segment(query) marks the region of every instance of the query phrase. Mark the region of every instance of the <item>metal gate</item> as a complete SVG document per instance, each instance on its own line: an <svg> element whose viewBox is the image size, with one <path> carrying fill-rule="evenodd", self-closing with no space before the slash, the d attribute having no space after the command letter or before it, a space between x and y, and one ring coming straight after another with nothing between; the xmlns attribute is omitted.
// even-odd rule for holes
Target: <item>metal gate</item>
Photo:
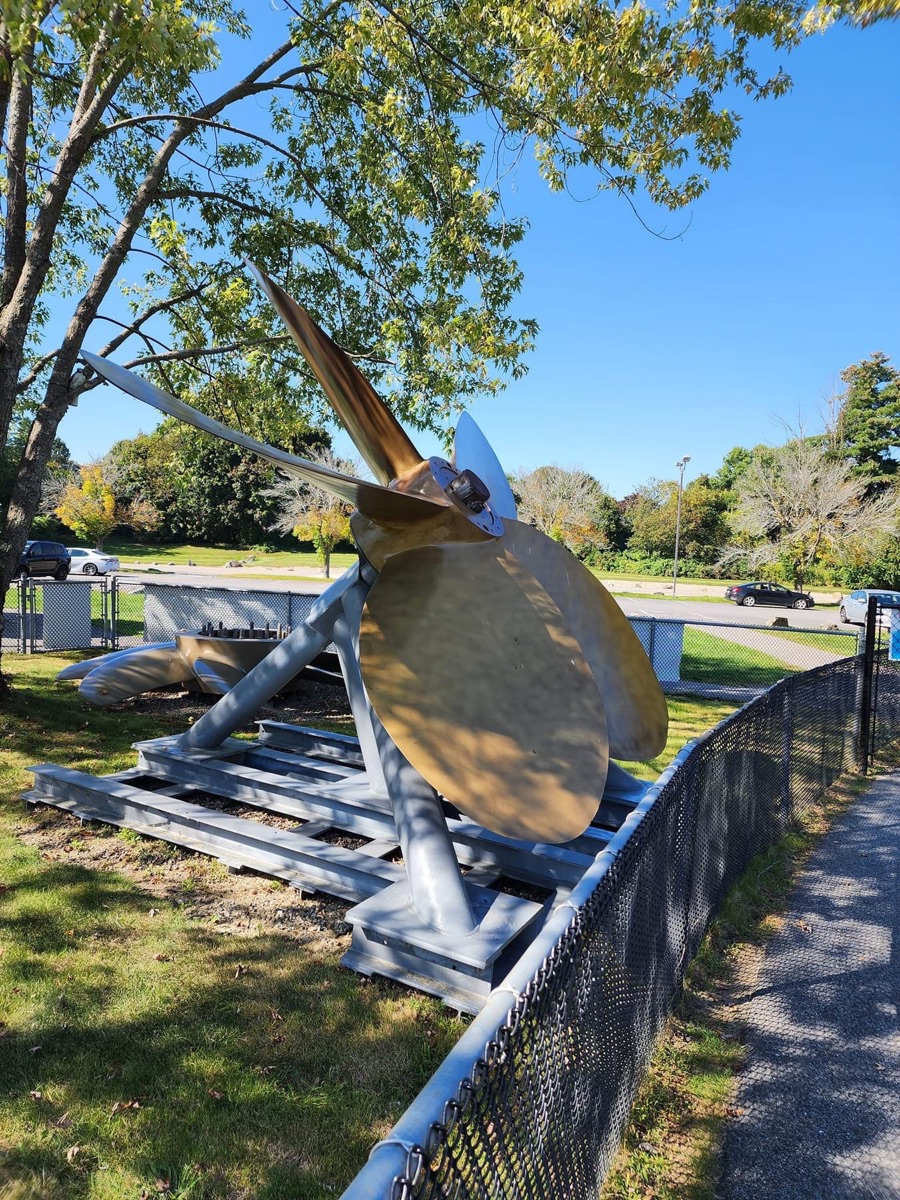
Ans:
<svg viewBox="0 0 900 1200"><path fill-rule="evenodd" d="M3 615L3 648L23 653L58 650L116 649L116 598L117 582L115 578L77 579L70 577L64 581L29 578L15 580L7 595Z"/></svg>

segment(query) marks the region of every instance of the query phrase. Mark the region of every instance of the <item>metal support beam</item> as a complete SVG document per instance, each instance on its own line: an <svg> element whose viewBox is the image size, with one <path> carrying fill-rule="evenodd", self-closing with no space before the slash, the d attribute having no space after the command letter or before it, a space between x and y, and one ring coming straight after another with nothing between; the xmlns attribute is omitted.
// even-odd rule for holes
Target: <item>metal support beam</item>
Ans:
<svg viewBox="0 0 900 1200"><path fill-rule="evenodd" d="M372 717L386 784L391 801L414 904L419 915L428 925L445 934L458 937L469 937L478 925L465 888L444 815L436 790L409 764L373 712Z"/></svg>
<svg viewBox="0 0 900 1200"><path fill-rule="evenodd" d="M424 922L449 936L468 937L478 924L470 905L438 795L397 749L369 704L359 670L358 653L359 622L374 572L357 563L320 596L307 620L215 704L179 741L181 747L197 749L214 748L253 717L261 707L335 638L372 790L390 797L415 908Z"/></svg>
<svg viewBox="0 0 900 1200"><path fill-rule="evenodd" d="M359 638L362 613L371 582L362 577L343 595L341 603L343 612L334 623L332 635L337 652L365 765L369 788L375 796L387 796L388 792L373 723L373 714L362 678L359 662Z"/></svg>

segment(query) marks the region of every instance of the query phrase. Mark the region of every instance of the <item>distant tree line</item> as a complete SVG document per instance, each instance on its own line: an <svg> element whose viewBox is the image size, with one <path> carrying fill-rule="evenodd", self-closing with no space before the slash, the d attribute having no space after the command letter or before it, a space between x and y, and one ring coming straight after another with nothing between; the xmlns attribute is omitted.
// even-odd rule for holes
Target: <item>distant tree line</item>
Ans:
<svg viewBox="0 0 900 1200"><path fill-rule="evenodd" d="M880 351L842 372L843 389L830 403L823 433L811 436L793 430L781 446L734 447L714 474L700 474L682 488L680 543L680 573L702 577L764 575L802 587L812 584L900 586L900 479L896 454L900 445L900 373ZM117 443L102 460L77 469L61 442L45 474L42 514L34 527L50 533L62 523L80 539L99 545L115 529L161 543L194 541L240 547L289 542L314 548L327 568L332 549L350 542L346 511L315 490L289 482L255 456L168 419L153 432ZM619 501L595 478L579 468L545 465L510 476L520 515L595 567L631 574L670 575L675 549L678 497L677 481L652 479ZM299 422L291 433L281 417L270 428L264 404L257 406L257 434L305 456L332 463L329 438L325 431ZM7 477L0 461L0 498ZM353 472L354 464L341 462L340 469Z"/></svg>

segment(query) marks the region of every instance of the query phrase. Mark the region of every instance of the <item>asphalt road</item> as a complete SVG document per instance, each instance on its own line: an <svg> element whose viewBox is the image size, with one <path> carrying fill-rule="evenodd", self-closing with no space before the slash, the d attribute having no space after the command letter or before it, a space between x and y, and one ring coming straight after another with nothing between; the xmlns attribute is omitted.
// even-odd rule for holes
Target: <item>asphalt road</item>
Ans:
<svg viewBox="0 0 900 1200"><path fill-rule="evenodd" d="M626 614L672 618L688 621L734 624L744 626L769 626L775 617L787 617L791 627L802 629L819 629L835 626L852 633L857 626L840 626L836 609L829 607L802 611L783 608L756 606L751 608L696 599L673 600L660 597L616 597L617 601ZM240 590L287 591L317 594L328 586L325 580L290 579L261 576L248 572L247 576L226 575L197 568L186 571L173 568L161 568L158 572L118 573L122 584L150 582L175 586L212 587Z"/></svg>
<svg viewBox="0 0 900 1200"><path fill-rule="evenodd" d="M705 621L744 625L770 625L775 617L787 617L790 626L802 629L819 629L840 624L836 608L831 607L801 610L764 606L745 607L732 604L705 602L700 599L673 600L662 598L616 598L626 614L676 618L688 621ZM847 625L840 627L851 633L856 627Z"/></svg>

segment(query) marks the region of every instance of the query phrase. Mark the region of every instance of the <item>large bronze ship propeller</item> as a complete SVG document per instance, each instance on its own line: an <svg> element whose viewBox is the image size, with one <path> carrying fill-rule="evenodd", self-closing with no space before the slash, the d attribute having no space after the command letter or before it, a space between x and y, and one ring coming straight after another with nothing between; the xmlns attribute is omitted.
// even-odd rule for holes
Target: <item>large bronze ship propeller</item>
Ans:
<svg viewBox="0 0 900 1200"><path fill-rule="evenodd" d="M666 704L644 650L618 606L596 578L562 546L516 518L514 498L496 456L474 422L464 414L457 427L453 462L423 457L354 363L277 284L253 268L377 482L358 480L258 442L215 421L117 365L85 352L84 359L105 379L164 412L261 455L282 469L355 505L351 526L364 561L377 573L365 601L359 632L359 664L370 703L396 746L425 779L461 811L498 834L541 842L565 842L579 835L593 819L603 790L610 756L641 760L657 754L666 742Z"/></svg>

